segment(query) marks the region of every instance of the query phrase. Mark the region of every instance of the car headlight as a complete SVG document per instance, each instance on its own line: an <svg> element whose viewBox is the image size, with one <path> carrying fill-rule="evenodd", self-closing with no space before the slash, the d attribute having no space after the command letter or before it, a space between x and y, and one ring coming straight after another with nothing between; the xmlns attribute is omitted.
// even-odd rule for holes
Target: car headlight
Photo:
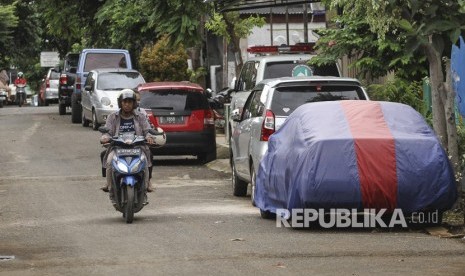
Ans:
<svg viewBox="0 0 465 276"><path fill-rule="evenodd" d="M105 106L109 106L111 104L111 100L107 97L102 97L101 100L102 105Z"/></svg>

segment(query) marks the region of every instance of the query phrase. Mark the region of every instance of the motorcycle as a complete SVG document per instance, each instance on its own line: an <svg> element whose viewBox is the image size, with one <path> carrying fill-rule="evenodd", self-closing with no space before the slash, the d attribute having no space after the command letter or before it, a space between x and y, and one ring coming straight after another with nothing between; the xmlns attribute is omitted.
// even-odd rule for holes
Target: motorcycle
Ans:
<svg viewBox="0 0 465 276"><path fill-rule="evenodd" d="M211 89L207 89L208 101L210 106L213 110L214 114L215 124L217 128L224 128L225 124L224 107L224 105L230 103L231 99L231 94L233 90L229 88L224 88L217 92L215 96L211 96L213 94Z"/></svg>
<svg viewBox="0 0 465 276"><path fill-rule="evenodd" d="M26 88L25 90L26 84L17 84L16 87L16 100L20 108L23 104L26 98Z"/></svg>
<svg viewBox="0 0 465 276"><path fill-rule="evenodd" d="M0 89L0 108L4 108L2 107L7 104L8 95L5 89Z"/></svg>
<svg viewBox="0 0 465 276"><path fill-rule="evenodd" d="M115 152L111 165L113 169L113 174L108 176L102 168L102 176L112 178L112 188L109 192L113 192L113 205L117 211L121 212L127 223L133 223L134 214L140 211L144 206L148 204L145 180L145 168L147 164L146 158L142 151L141 146L145 145L146 141L145 136L137 136L133 133L122 133L121 135L112 137L110 142L103 146ZM152 129L148 131L153 135L166 135L162 132L159 132ZM98 129L102 133L108 133L109 129L103 126ZM102 162L106 161L102 157Z"/></svg>

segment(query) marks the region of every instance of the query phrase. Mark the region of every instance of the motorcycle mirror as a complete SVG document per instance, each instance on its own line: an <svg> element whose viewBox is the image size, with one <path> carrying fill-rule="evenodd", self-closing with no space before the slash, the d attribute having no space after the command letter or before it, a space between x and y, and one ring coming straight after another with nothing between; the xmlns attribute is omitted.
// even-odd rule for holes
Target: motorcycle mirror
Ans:
<svg viewBox="0 0 465 276"><path fill-rule="evenodd" d="M98 131L102 133L102 134L110 132L109 131L109 130L106 126L102 126L98 128Z"/></svg>

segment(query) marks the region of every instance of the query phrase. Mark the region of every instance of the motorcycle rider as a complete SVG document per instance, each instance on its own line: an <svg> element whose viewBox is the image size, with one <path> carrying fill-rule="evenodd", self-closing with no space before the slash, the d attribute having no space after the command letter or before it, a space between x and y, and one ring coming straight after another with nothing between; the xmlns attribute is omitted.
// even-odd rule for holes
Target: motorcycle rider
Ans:
<svg viewBox="0 0 465 276"><path fill-rule="evenodd" d="M99 141L103 144L110 142L112 136L116 136L120 133L125 132L135 132L135 135L144 136L150 145L154 144L154 136L148 132L151 126L146 115L136 109L137 105L135 93L130 89L123 89L118 99L118 105L120 109L108 116L105 127L109 128L109 132L102 135ZM113 170L111 163L115 153L112 148L108 148L107 152L103 158L103 165L106 170L107 180L107 184L100 189L106 192L110 192L111 186L111 177ZM142 147L143 154L145 154L147 162L147 166L145 168L145 183L147 188L147 192L152 192L154 190L149 178L149 169L152 165L151 160L150 148L146 145ZM114 194L110 193L110 197Z"/></svg>
<svg viewBox="0 0 465 276"><path fill-rule="evenodd" d="M14 83L16 87L19 85L25 85L27 84L27 80L25 78L23 74L23 72L18 72L16 80L15 79Z"/></svg>

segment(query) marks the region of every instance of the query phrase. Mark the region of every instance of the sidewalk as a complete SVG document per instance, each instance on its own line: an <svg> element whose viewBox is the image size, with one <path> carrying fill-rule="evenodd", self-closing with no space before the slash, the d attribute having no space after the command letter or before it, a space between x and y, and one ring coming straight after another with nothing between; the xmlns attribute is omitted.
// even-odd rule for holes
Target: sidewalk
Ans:
<svg viewBox="0 0 465 276"><path fill-rule="evenodd" d="M229 146L226 142L225 134L223 133L217 133L216 135L217 155L217 159L213 161L206 164L209 168L214 170L221 171L227 173L231 173L231 170L229 162Z"/></svg>

